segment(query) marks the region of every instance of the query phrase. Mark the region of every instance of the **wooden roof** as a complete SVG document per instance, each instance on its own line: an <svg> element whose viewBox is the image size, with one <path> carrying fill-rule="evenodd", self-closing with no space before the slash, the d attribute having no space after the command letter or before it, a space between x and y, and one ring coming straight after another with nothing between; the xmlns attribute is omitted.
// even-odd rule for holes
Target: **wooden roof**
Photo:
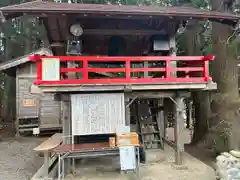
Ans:
<svg viewBox="0 0 240 180"><path fill-rule="evenodd" d="M0 72L3 71L8 70L8 69L16 67L22 64L26 63L30 61L29 56L34 55L32 54L48 55L52 55L52 53L49 49L45 48L42 48L26 55L10 60L0 63Z"/></svg>
<svg viewBox="0 0 240 180"><path fill-rule="evenodd" d="M45 15L58 13L65 14L84 14L84 15L88 14L100 16L102 15L115 16L148 16L161 16L197 18L215 20L230 20L237 21L239 18L239 16L230 13L226 13L213 11L204 10L195 8L185 7L155 7L151 6L123 5L113 5L91 4L78 4L58 3L46 1L41 1L37 1L29 2L16 5L13 5L0 8L2 15L8 18L19 16L26 14L33 15L45 14Z"/></svg>

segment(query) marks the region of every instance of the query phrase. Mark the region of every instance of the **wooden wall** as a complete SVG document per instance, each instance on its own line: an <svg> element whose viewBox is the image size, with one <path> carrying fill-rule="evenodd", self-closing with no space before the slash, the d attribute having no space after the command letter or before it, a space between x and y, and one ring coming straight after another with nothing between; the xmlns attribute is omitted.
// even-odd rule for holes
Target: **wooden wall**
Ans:
<svg viewBox="0 0 240 180"><path fill-rule="evenodd" d="M24 123L24 118L25 120L30 119L36 119L36 118L40 121L38 122L41 127L49 127L54 126L52 127L60 126L61 122L60 121L60 102L54 100L54 94L46 94L43 96L38 95L34 95L30 93L30 88L34 81L36 77L36 67L34 63L27 63L18 67L16 71L16 92L17 116L17 120L21 120L22 123Z"/></svg>
<svg viewBox="0 0 240 180"><path fill-rule="evenodd" d="M107 55L108 53L108 42L111 36L96 36L92 37L86 36L88 37L83 37L83 53L87 55ZM143 51L146 47L145 47L147 43L147 37L126 36L121 36L125 39L126 45L126 56L141 56Z"/></svg>
<svg viewBox="0 0 240 180"><path fill-rule="evenodd" d="M140 52L143 48L147 39L154 34L162 34L163 32L167 33L169 30L168 24L171 22L177 25L180 22L173 20L169 20L169 18L164 18L134 19L130 18L126 19L122 19L104 18L106 19L98 18L89 18L91 17L80 18L77 16L51 16L53 17L44 18L42 19L45 26L46 27L49 40L50 43L61 42L66 43L67 40L73 38L69 30L72 24L80 23L83 28L83 35L79 39L83 39L83 47L85 53L93 54L106 55L108 39L113 35L117 35L116 32L127 40L127 50L129 55L140 55ZM64 48L55 48L54 53L58 55L62 55ZM173 28L171 28L172 31L177 31ZM138 34L140 30L142 32L139 34ZM123 34L119 33L122 32Z"/></svg>

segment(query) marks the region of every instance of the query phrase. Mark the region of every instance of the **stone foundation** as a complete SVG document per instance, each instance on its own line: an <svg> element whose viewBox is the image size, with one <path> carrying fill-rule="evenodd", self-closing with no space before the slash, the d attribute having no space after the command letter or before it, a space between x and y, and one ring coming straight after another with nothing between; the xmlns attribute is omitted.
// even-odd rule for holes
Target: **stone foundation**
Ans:
<svg viewBox="0 0 240 180"><path fill-rule="evenodd" d="M216 173L217 179L222 180L240 180L240 151L230 151L229 153L227 152L222 153L221 155L217 156L216 161Z"/></svg>
<svg viewBox="0 0 240 180"><path fill-rule="evenodd" d="M149 164L154 163L158 163L162 162L166 160L166 157L164 151L160 149L148 149L150 150L146 150L146 163Z"/></svg>

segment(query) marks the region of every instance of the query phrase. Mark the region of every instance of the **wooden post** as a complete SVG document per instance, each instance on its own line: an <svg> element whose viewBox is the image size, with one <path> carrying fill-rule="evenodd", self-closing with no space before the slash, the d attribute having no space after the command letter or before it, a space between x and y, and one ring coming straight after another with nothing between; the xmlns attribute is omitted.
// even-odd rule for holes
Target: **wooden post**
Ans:
<svg viewBox="0 0 240 180"><path fill-rule="evenodd" d="M130 110L129 99L128 95L125 95L125 122L127 126L130 126Z"/></svg>
<svg viewBox="0 0 240 180"><path fill-rule="evenodd" d="M157 100L158 101L157 104L158 111L157 114L157 120L160 127L160 133L161 137L160 138L164 138L165 134L165 127L166 129L165 124L163 110L164 109L159 109L160 107L162 108L163 106L163 100L162 98ZM163 149L164 148L164 144L163 141L161 141L161 145ZM162 140L164 139L160 139Z"/></svg>
<svg viewBox="0 0 240 180"><path fill-rule="evenodd" d="M169 41L169 45L170 49L169 56L176 56L176 33L175 35L176 31L175 33L176 26L176 22L174 21L170 21L168 25ZM177 66L177 62L175 61L171 61L171 67L176 68ZM177 73L175 72L171 72L171 76L174 77L178 76L177 75Z"/></svg>
<svg viewBox="0 0 240 180"><path fill-rule="evenodd" d="M69 95L62 95L61 98L61 116L63 131L62 129L63 137L63 144L71 144L71 120L70 103L70 99ZM69 168L71 164L70 159L65 159L65 169L69 170Z"/></svg>
<svg viewBox="0 0 240 180"><path fill-rule="evenodd" d="M182 136L184 128L184 120L183 115L184 105L183 98L178 96L175 99L175 111L176 115L174 129L174 134L176 147L175 152L175 163L178 165L182 165L183 161L183 159L184 145L183 136Z"/></svg>
<svg viewBox="0 0 240 180"><path fill-rule="evenodd" d="M171 99L167 98L164 98L164 108L163 106L164 110L164 117L165 127L168 128L169 118L169 116L172 115L170 114L174 112L173 101L172 103ZM166 130L165 128L164 137L166 137ZM173 118L175 117L170 117Z"/></svg>
<svg viewBox="0 0 240 180"><path fill-rule="evenodd" d="M187 113L187 117L186 124L187 124L186 128L190 128L192 124L192 103L191 99L188 99L187 102L187 111L188 109Z"/></svg>

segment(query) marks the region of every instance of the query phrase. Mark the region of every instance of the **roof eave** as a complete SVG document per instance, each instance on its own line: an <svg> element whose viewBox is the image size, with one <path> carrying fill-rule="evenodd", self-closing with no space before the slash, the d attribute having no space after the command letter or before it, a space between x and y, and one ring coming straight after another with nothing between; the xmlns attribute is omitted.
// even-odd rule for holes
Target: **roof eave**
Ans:
<svg viewBox="0 0 240 180"><path fill-rule="evenodd" d="M10 60L6 62L1 63L0 66L0 72L10 70L8 69L16 68L16 67L26 63L29 62L30 62L29 56L34 55L32 54L48 55L53 55L52 51L50 49L46 48L40 48L40 49L33 52L17 58Z"/></svg>

